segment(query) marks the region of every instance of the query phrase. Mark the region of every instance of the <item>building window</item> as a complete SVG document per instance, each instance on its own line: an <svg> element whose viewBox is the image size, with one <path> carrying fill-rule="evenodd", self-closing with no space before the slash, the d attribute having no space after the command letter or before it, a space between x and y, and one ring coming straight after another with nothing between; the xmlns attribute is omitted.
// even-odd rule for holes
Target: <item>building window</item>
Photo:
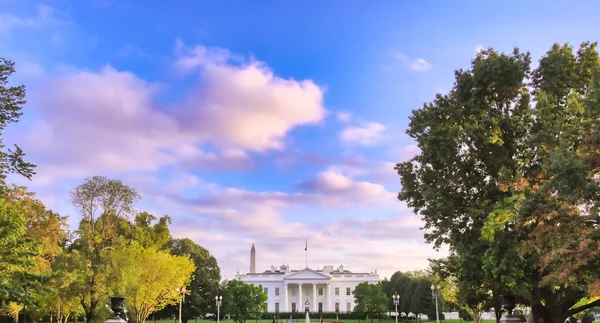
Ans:
<svg viewBox="0 0 600 323"><path fill-rule="evenodd" d="M268 312L268 303L265 302L263 305L263 312Z"/></svg>
<svg viewBox="0 0 600 323"><path fill-rule="evenodd" d="M339 303L335 303L335 312L339 312L340 303L339 305Z"/></svg>
<svg viewBox="0 0 600 323"><path fill-rule="evenodd" d="M296 295L296 290L295 289L291 289L291 295L294 296Z"/></svg>
<svg viewBox="0 0 600 323"><path fill-rule="evenodd" d="M323 296L323 288L322 287L318 289L318 294L319 296Z"/></svg>
<svg viewBox="0 0 600 323"><path fill-rule="evenodd" d="M278 296L279 296L279 287L276 287L275 290L275 295Z"/></svg>
<svg viewBox="0 0 600 323"><path fill-rule="evenodd" d="M319 303L318 304L318 312L321 313L323 312L323 303L321 302Z"/></svg>
<svg viewBox="0 0 600 323"><path fill-rule="evenodd" d="M275 312L279 312L280 307L279 304L280 303L275 303Z"/></svg>
<svg viewBox="0 0 600 323"><path fill-rule="evenodd" d="M292 304L291 310L292 308L292 312L296 312L296 304L294 301Z"/></svg>
<svg viewBox="0 0 600 323"><path fill-rule="evenodd" d="M264 293L268 295L268 288L265 287L264 289Z"/></svg>
<svg viewBox="0 0 600 323"><path fill-rule="evenodd" d="M348 302L346 305L346 310L347 312L351 312L351 303Z"/></svg>
<svg viewBox="0 0 600 323"><path fill-rule="evenodd" d="M346 295L349 296L351 295L351 288L347 287L349 288L346 288Z"/></svg>
<svg viewBox="0 0 600 323"><path fill-rule="evenodd" d="M339 296L339 287L336 287L335 290L335 296Z"/></svg>

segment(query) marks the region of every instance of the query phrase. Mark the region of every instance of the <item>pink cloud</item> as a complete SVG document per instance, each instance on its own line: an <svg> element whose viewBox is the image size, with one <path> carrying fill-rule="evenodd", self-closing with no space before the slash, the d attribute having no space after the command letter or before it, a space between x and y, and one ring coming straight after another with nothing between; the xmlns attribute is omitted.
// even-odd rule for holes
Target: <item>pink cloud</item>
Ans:
<svg viewBox="0 0 600 323"><path fill-rule="evenodd" d="M338 197L342 197L345 199L350 199L356 201L371 202L376 203L387 204L395 201L395 194L387 191L384 186L366 181L355 181L348 177L333 171L325 171L320 173L312 180L304 181L299 184L301 188L310 193L320 194L331 199Z"/></svg>
<svg viewBox="0 0 600 323"><path fill-rule="evenodd" d="M156 171L170 165L181 164L211 170L246 169L254 166L246 152L283 149L285 135L295 127L319 123L326 115L323 103L323 90L310 80L299 81L280 78L261 62L252 62L246 65L233 65L228 63L230 54L223 50L197 47L192 53L196 59L188 58L185 64L181 61L185 56L178 56L178 63L188 68L198 67L199 83L189 90L184 99L168 108L160 106L160 98L168 90L168 86L148 82L131 73L106 66L97 72L72 70L57 76L45 78L33 86L30 100L41 113L30 133L22 134L24 149L42 165L38 170L38 179L47 182L54 178L66 176L87 176L92 174L133 171ZM203 148L207 143L217 147L217 152L207 152Z"/></svg>

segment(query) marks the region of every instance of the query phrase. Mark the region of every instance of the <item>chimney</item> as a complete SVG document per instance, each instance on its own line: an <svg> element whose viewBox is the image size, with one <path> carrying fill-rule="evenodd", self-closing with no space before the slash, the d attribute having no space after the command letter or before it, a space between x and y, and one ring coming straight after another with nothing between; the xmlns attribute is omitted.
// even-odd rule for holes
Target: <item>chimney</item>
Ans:
<svg viewBox="0 0 600 323"><path fill-rule="evenodd" d="M256 253L255 246L253 243L250 252L250 273L256 273Z"/></svg>

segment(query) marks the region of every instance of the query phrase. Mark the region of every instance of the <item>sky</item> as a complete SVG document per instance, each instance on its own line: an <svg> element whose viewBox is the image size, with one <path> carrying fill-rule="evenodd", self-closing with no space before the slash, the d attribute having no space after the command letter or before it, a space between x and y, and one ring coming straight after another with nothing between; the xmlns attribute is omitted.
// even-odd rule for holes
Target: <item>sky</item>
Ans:
<svg viewBox="0 0 600 323"><path fill-rule="evenodd" d="M5 130L4 144L21 146L38 172L31 181L12 175L11 182L29 187L51 209L69 217L71 229L78 224L78 215L69 203L69 192L89 176L102 175L121 180L143 196L135 208L172 217L171 233L177 238L188 237L209 250L217 259L225 280L249 270L249 249L254 242L257 252L257 271L284 264L303 269L307 255L309 268L342 264L351 271L378 271L381 277L390 277L393 272L428 268L428 259L446 256L447 248L437 251L424 242L421 218L396 198L401 186L393 166L418 154L420 150L405 133L411 111L452 88L455 69L467 68L479 49L491 47L509 53L515 45L538 59L556 42L574 44L597 39L600 25L597 15L600 1L343 1L226 1L88 0L0 0L0 56L15 61L17 72L10 82L27 85L27 101L21 121Z"/></svg>

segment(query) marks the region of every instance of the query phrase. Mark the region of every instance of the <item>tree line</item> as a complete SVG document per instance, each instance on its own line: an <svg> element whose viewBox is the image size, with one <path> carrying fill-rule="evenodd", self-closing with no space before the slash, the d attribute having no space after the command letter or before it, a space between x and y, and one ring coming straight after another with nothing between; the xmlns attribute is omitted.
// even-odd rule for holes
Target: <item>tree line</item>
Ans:
<svg viewBox="0 0 600 323"><path fill-rule="evenodd" d="M432 262L431 268L449 287L445 297L470 310L478 323L484 310L493 308L499 321L504 300L514 296L516 303L531 308L531 319L537 322L556 323L600 305L600 60L596 43L584 42L576 49L569 45L554 44L533 69L530 54L515 48L511 54L489 49L479 52L468 69L455 71L455 83L447 94L437 94L434 100L413 111L407 132L417 143L420 153L413 158L396 166L402 185L399 197L425 220L426 240L437 248L449 245L450 257Z"/></svg>
<svg viewBox="0 0 600 323"><path fill-rule="evenodd" d="M76 229L69 232L67 218L49 209L27 188L9 184L6 179L9 174L18 174L30 180L35 174L35 165L25 161L25 155L21 148L5 149L1 134L8 124L18 122L25 101L25 86L10 86L9 78L15 71L14 62L0 58L0 321L23 321L34 322L44 319L65 323L82 316L88 322L102 322L111 314L107 304L110 296L120 295L126 297L126 306L131 321L142 323L152 314L160 310L174 313L182 294L186 294L182 317L184 321L191 317L196 317L214 311L214 298L220 287L220 270L215 259L207 250L188 239L173 239L169 230L170 218L166 215L158 218L153 214L135 209L135 202L141 198L137 192L120 181L101 176L90 177L71 191L70 200L81 218Z"/></svg>

